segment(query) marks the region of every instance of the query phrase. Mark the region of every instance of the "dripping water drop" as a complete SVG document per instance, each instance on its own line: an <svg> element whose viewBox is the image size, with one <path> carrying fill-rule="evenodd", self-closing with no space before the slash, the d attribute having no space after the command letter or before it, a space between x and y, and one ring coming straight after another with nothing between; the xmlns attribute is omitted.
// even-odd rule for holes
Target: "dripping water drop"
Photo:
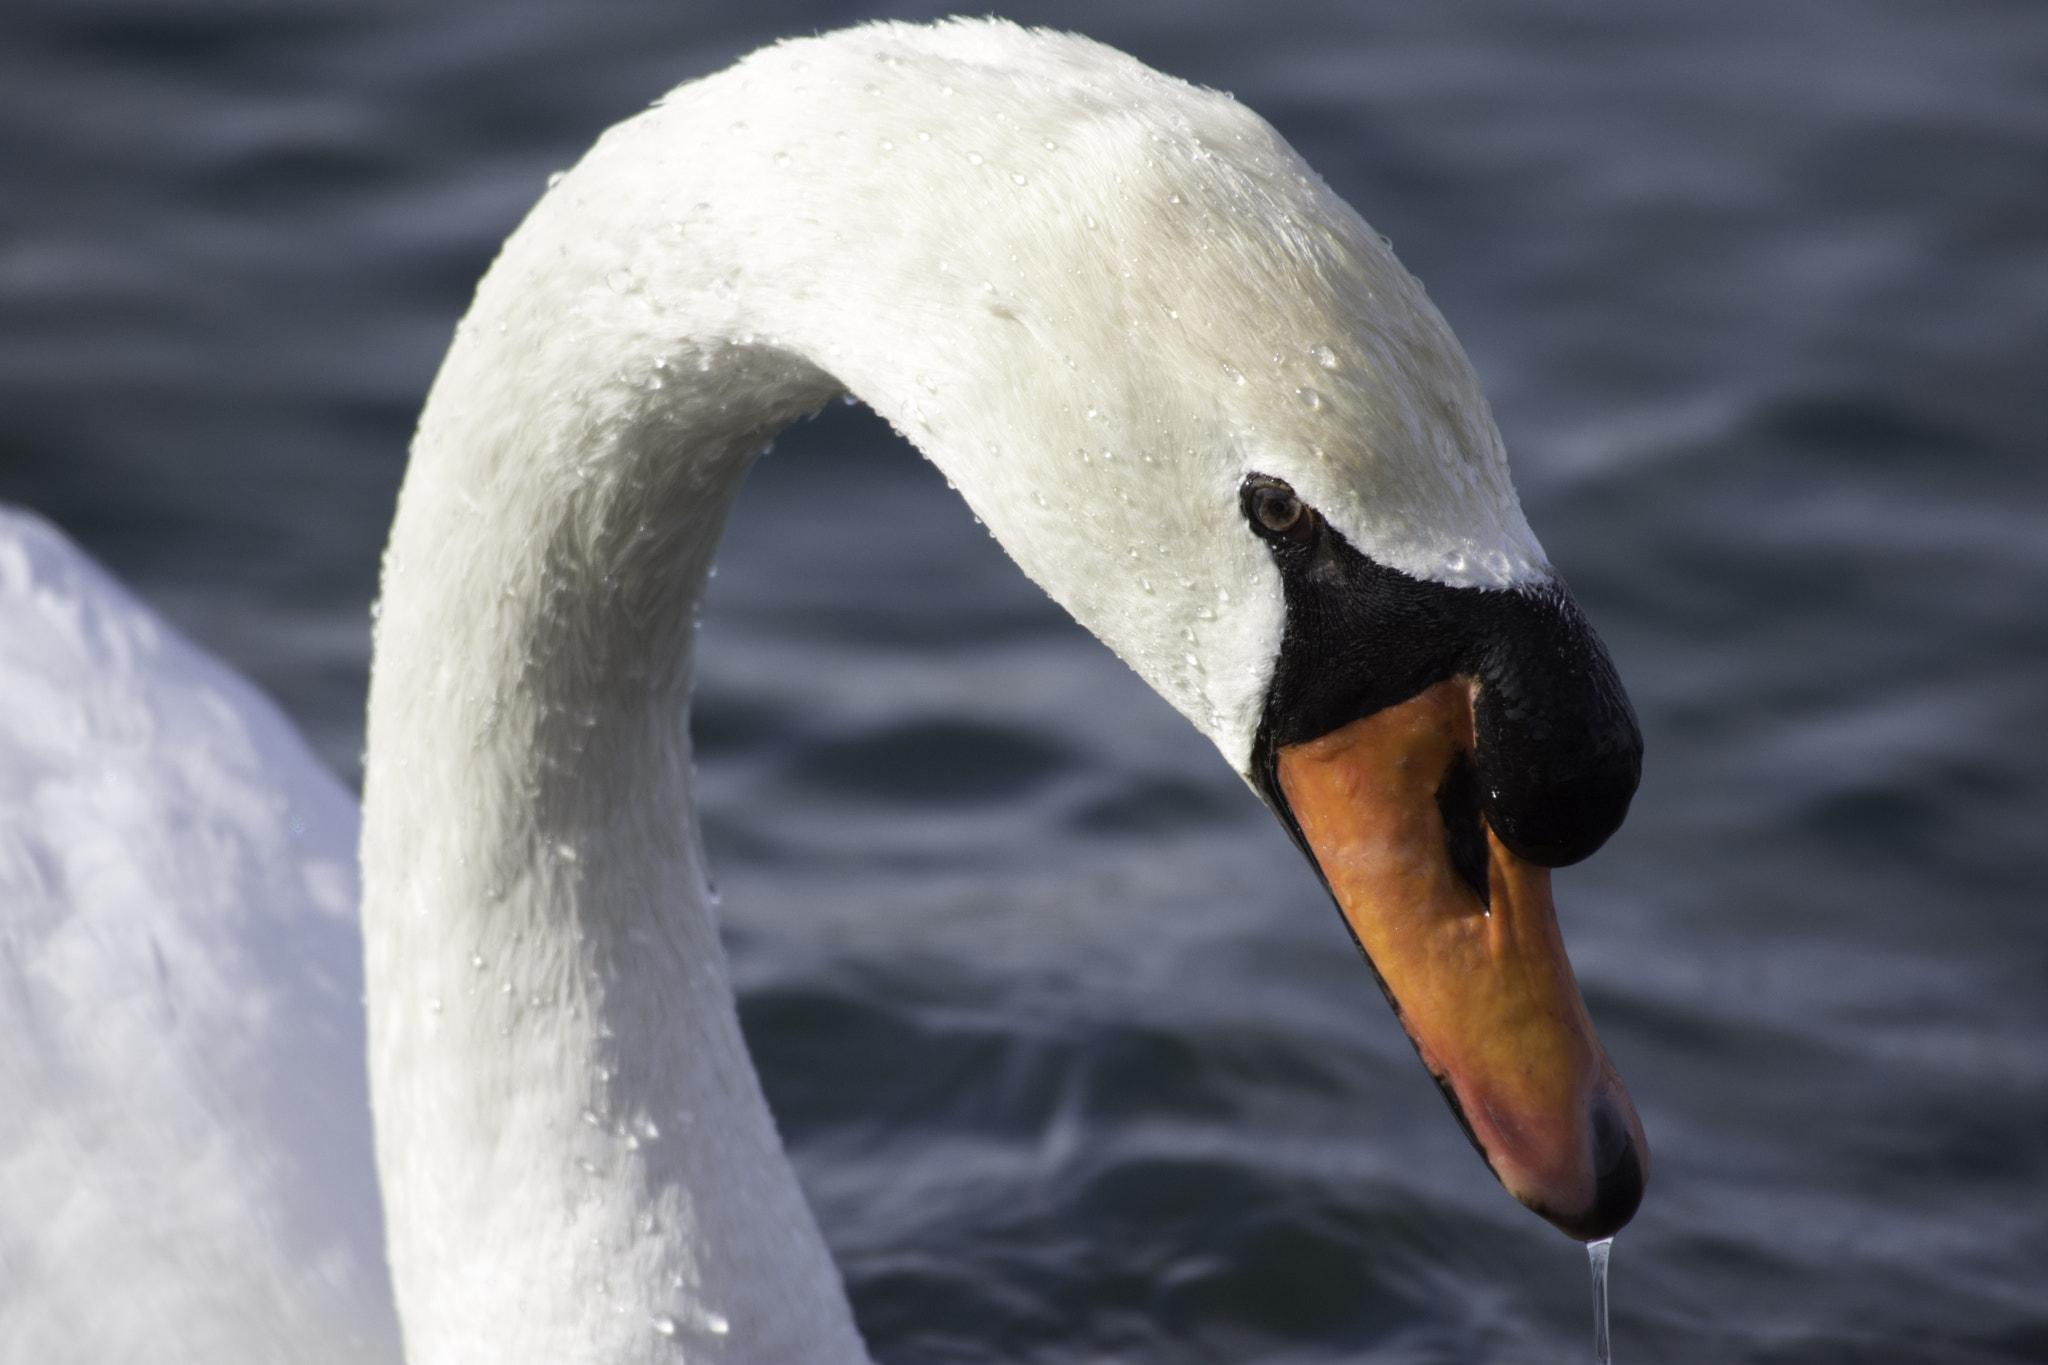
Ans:
<svg viewBox="0 0 2048 1365"><path fill-rule="evenodd" d="M1594 1317L1594 1354L1596 1365L1611 1365L1609 1324L1608 1268L1614 1238L1609 1237L1587 1243L1590 1266Z"/></svg>

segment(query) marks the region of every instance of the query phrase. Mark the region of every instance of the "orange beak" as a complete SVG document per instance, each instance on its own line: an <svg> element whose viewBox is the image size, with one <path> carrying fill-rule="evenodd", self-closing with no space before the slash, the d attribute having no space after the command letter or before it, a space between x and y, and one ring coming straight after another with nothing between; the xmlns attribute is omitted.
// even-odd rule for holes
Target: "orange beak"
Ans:
<svg viewBox="0 0 2048 1365"><path fill-rule="evenodd" d="M1510 1194L1568 1234L1585 1241L1610 1236L1634 1216L1650 1169L1647 1144L1633 1103L1593 1029L1566 955L1551 899L1549 870L1518 858L1486 827L1473 774L1473 683L1455 678L1314 740L1278 752L1277 782L1308 849L1414 1045L1491 1169Z"/></svg>

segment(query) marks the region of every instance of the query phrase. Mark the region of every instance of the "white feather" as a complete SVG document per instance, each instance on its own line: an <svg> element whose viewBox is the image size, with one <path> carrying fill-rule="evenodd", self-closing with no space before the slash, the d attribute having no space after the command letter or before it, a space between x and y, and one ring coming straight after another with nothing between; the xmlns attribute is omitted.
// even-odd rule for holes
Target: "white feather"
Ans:
<svg viewBox="0 0 2048 1365"><path fill-rule="evenodd" d="M0 1271L0 1356L26 1362L344 1362L396 1357L365 1100L352 802L264 697L180 639L43 522L0 508L0 881Z"/></svg>

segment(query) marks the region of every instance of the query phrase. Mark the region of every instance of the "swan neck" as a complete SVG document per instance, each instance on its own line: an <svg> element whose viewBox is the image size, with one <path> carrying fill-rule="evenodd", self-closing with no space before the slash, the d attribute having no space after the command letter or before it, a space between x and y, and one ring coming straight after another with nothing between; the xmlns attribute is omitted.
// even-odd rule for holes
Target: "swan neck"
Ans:
<svg viewBox="0 0 2048 1365"><path fill-rule="evenodd" d="M363 859L371 1073L393 1274L409 1355L414 1361L864 1359L839 1280L783 1153L739 1030L697 831L687 721L697 609L725 519L749 465L775 431L837 390L825 373L790 353L716 334L668 339L652 361L630 313L587 305L619 298L601 278L561 269L539 283L521 267L516 237L462 326L424 413L387 555L370 704Z"/></svg>

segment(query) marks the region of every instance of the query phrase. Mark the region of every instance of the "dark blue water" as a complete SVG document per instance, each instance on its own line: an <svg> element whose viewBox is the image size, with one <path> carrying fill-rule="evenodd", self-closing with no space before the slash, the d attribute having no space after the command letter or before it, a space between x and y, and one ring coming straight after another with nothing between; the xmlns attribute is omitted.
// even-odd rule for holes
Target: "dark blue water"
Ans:
<svg viewBox="0 0 2048 1365"><path fill-rule="evenodd" d="M1349 3L1010 5L1013 18L1080 28L1172 72L1233 91L1271 119L1426 279L1486 378L1532 521L1614 650L1647 732L1648 771L1630 823L1594 862L1559 876L1561 913L1591 1008L1642 1109L1657 1161L1648 1203L1616 1249L1613 1334L1623 1362L2048 1361L2048 785L2048 13L2039 4L1820 0ZM1472 1156L1293 849L1206 745L1021 578L928 469L863 411L836 408L786 436L746 494L716 586L699 715L708 814L751 1040L878 1357L886 1361L1515 1361L1587 1358L1585 1254L1508 1201ZM375 567L414 412L477 273L546 179L607 124L769 38L924 8L794 3L12 0L0 22L0 499L35 506L285 703L338 772L354 777Z"/></svg>

